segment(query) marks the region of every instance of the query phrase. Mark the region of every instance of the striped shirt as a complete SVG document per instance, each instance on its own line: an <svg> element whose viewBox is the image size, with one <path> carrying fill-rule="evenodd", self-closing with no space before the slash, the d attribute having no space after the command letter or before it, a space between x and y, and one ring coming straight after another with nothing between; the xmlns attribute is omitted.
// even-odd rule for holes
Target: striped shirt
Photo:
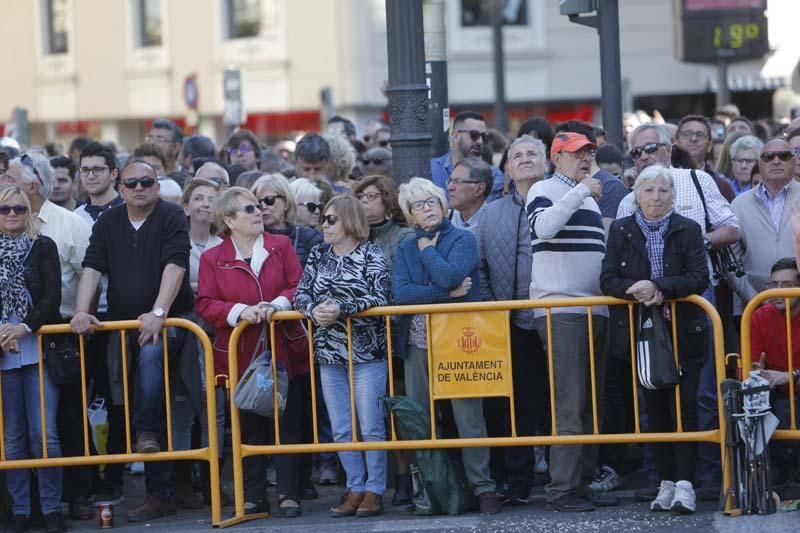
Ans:
<svg viewBox="0 0 800 533"><path fill-rule="evenodd" d="M531 230L531 240L533 259L530 297L534 299L597 296L601 295L599 280L602 260L605 252L605 233L600 210L588 187L556 172L553 179L536 182L528 193L526 210ZM586 308L553 308L553 313L587 313ZM605 306L592 307L593 314L607 316L608 312ZM544 316L545 311L536 309L535 316Z"/></svg>

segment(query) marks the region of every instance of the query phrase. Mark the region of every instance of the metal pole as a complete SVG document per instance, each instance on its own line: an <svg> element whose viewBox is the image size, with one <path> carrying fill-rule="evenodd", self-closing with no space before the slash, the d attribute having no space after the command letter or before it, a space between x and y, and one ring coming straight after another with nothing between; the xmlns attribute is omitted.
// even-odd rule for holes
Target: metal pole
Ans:
<svg viewBox="0 0 800 533"><path fill-rule="evenodd" d="M431 157L437 157L449 152L449 109L447 75L446 47L445 0L423 0L423 7L425 56L425 68L430 101L430 125L432 138L431 149Z"/></svg>
<svg viewBox="0 0 800 533"><path fill-rule="evenodd" d="M388 84L389 110L392 134L393 170L394 179L400 184L416 176L430 178L430 154L431 136L428 119L429 115L428 89L425 81L425 66L422 5L422 0L386 0L388 65Z"/></svg>
<svg viewBox="0 0 800 533"><path fill-rule="evenodd" d="M619 16L618 0L604 0L598 3L598 30L600 46L603 127L608 134L608 141L621 149L623 148L622 121L621 72L620 57Z"/></svg>
<svg viewBox="0 0 800 533"><path fill-rule="evenodd" d="M726 59L720 59L717 65L717 83L716 106L718 108L730 103L730 94L728 84L728 65Z"/></svg>
<svg viewBox="0 0 800 533"><path fill-rule="evenodd" d="M494 63L495 85L495 127L505 136L508 132L508 118L506 97L505 90L504 67L503 28L503 14L504 0L495 0L493 8L493 41Z"/></svg>

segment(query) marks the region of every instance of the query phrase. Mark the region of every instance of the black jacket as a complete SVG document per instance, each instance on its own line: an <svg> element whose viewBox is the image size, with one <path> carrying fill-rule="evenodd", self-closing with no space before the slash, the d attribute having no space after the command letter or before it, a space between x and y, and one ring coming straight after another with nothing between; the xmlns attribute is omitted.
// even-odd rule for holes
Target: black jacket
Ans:
<svg viewBox="0 0 800 533"><path fill-rule="evenodd" d="M665 300L681 298L693 294L702 294L708 285L709 274L701 228L698 223L674 213L670 218L668 228L664 236L663 277L652 280L663 294ZM633 300L625 291L638 280L651 280L651 270L646 248L646 239L632 215L613 222L610 229L600 280L601 288L604 294L624 299ZM683 303L676 306L678 347L681 367L685 370L692 371L701 368L709 352L709 323L702 309L692 304ZM627 306L611 306L611 354L630 360L630 338ZM635 306L634 315L639 312Z"/></svg>
<svg viewBox="0 0 800 533"><path fill-rule="evenodd" d="M56 245L51 239L45 236L39 236L34 242L30 252L24 262L24 279L25 285L31 296L32 306L23 322L35 332L44 324L58 324L63 321L59 313L61 298L61 279L60 262Z"/></svg>
<svg viewBox="0 0 800 533"><path fill-rule="evenodd" d="M324 242L322 234L316 229L306 226L287 223L283 230L276 230L265 228L266 232L288 236L300 262L301 267L304 267L312 248L318 244Z"/></svg>

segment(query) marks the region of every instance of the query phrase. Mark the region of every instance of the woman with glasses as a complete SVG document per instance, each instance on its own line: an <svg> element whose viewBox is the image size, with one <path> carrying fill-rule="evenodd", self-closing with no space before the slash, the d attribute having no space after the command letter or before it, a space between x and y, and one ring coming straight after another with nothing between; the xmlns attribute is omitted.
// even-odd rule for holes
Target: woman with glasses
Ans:
<svg viewBox="0 0 800 533"><path fill-rule="evenodd" d="M369 240L381 247L390 269L392 268L392 260L399 244L414 237L414 230L406 226L406 222L398 203L398 191L393 180L385 176L370 175L363 178L354 187L354 195L362 202L370 229Z"/></svg>
<svg viewBox="0 0 800 533"><path fill-rule="evenodd" d="M251 189L259 201L265 230L270 233L284 235L288 237L293 246L302 266L304 265L312 248L323 240L320 232L310 227L295 223L298 209L288 181L281 174L268 174L258 179Z"/></svg>
<svg viewBox="0 0 800 533"><path fill-rule="evenodd" d="M735 140L730 146L731 166L731 173L730 175L733 188L737 196L749 190L753 187L752 174L753 170L757 165L759 155L763 147L763 142L755 136L749 135L745 135Z"/></svg>
<svg viewBox="0 0 800 533"><path fill-rule="evenodd" d="M261 149L255 134L244 128L233 133L222 150L227 158L226 163L229 165L242 165L246 171L251 171L260 168L261 162Z"/></svg>
<svg viewBox="0 0 800 533"><path fill-rule="evenodd" d="M0 350L0 376L2 383L4 450L6 461L43 457L41 408L45 411L47 457L61 457L61 450L56 422L60 388L52 382L47 371L42 372L44 382L40 382L39 353L36 332L43 324L60 324L61 281L60 264L56 245L51 239L38 233L35 220L27 196L17 187L0 188ZM67 531L61 514L62 468L37 469L39 499L48 532ZM25 468L6 472L7 488L12 500L13 522L6 528L16 532L27 530L31 512L30 495L30 472ZM40 388L43 388L44 408L40 403Z"/></svg>
<svg viewBox="0 0 800 533"><path fill-rule="evenodd" d="M334 442L351 442L355 431L365 442L385 440L384 414L379 398L385 396L388 376L385 321L382 317L352 319L349 329L346 319L357 313L376 306L388 305L390 298L390 277L385 257L378 246L367 241L369 228L362 203L349 193L335 196L326 206L323 218L324 244L317 245L311 252L297 290L295 308L313 321L313 341L315 358L319 365L319 375L332 426ZM338 506L331 508L331 516L336 517L357 515L363 517L380 515L383 511L382 496L386 488L386 451L338 452L347 477L347 493ZM352 371L358 429L352 426L349 379L350 367Z"/></svg>
<svg viewBox="0 0 800 533"><path fill-rule="evenodd" d="M301 273L300 264L288 238L264 232L262 214L256 198L250 191L239 187L232 187L219 195L214 205L215 222L223 231L222 243L201 254L196 309L200 317L215 328L214 341L215 375L228 374L228 343L232 331L240 321L246 320L252 324L270 323L274 311L289 311ZM286 406L280 420L281 443L301 443L308 382L308 359L307 342L294 321L277 325L275 329L275 357L286 369L290 380ZM300 515L300 480L298 474L298 456L278 454L275 458L281 516L295 517ZM270 512L266 495L266 456L244 458L245 513ZM269 346L270 339L263 337L265 325L247 327L241 337L237 354L238 376L231 376L238 382L251 360ZM250 412L240 411L242 442L246 444L268 444L271 420ZM290 339L300 338L299 346Z"/></svg>
<svg viewBox="0 0 800 533"><path fill-rule="evenodd" d="M290 189L297 205L296 218L297 224L314 228L320 228L320 218L324 204L323 199L323 192L317 185L317 184L306 178L298 178L290 181Z"/></svg>
<svg viewBox="0 0 800 533"><path fill-rule="evenodd" d="M480 301L479 266L479 255L475 236L469 231L454 227L446 217L447 211L444 191L429 180L413 177L408 183L400 186L399 203L407 222L414 227L417 238L401 242L395 255L392 279L392 292L395 303L400 305ZM417 402L429 416L428 337L425 315L402 315L399 321L394 354L404 359L406 395ZM481 514L493 514L499 512L499 501L495 493L496 485L489 473L490 452L487 448L464 448L462 454L467 479L479 502ZM450 400L460 438L485 438L487 434L481 398Z"/></svg>

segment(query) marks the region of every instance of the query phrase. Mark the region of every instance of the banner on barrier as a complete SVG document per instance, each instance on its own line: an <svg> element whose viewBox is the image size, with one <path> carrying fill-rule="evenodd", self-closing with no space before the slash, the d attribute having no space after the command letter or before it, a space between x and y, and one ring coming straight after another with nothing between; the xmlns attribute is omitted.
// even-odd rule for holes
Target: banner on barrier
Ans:
<svg viewBox="0 0 800 533"><path fill-rule="evenodd" d="M509 311L485 311L483 312L466 312L431 315L431 349L433 377L433 395L437 398L472 396L510 396L512 388L511 371L509 360L510 347L509 330Z"/></svg>

